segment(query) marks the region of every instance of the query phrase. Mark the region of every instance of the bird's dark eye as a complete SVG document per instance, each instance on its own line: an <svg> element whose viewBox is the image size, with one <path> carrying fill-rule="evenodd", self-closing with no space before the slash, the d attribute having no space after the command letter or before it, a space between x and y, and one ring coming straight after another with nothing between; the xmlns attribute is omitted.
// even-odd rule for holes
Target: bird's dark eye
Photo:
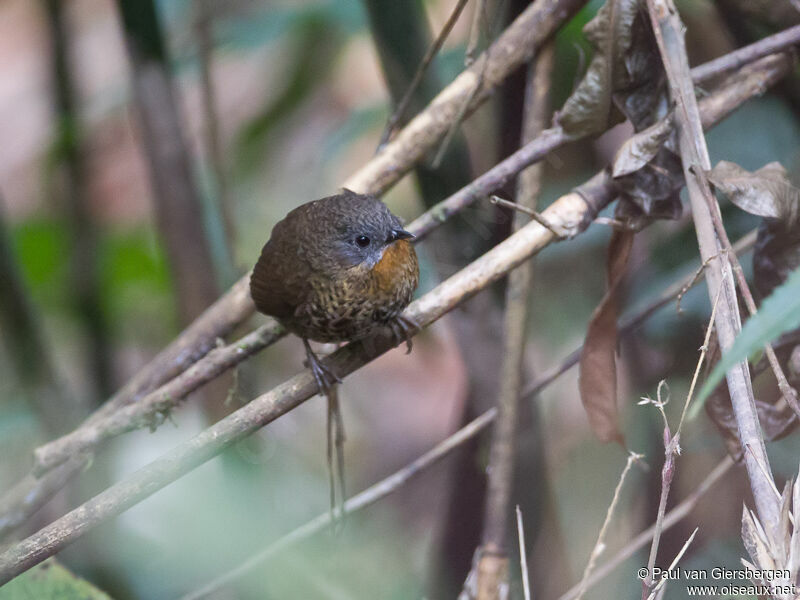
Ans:
<svg viewBox="0 0 800 600"><path fill-rule="evenodd" d="M370 238L364 235L361 235L354 239L356 243L359 247L363 248L367 247L370 243Z"/></svg>

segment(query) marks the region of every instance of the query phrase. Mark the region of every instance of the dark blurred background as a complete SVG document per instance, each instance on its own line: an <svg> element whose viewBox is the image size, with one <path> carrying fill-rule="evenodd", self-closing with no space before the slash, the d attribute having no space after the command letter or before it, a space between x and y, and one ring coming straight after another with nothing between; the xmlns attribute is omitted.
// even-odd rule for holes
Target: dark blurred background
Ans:
<svg viewBox="0 0 800 600"><path fill-rule="evenodd" d="M32 448L72 426L128 379L222 291L252 266L274 223L294 206L331 193L373 154L394 99L452 10L454 1L301 0L157 1L151 15L148 2L97 0L4 0L0 5L0 249L3 255L0 363L0 493L30 469ZM58 558L115 598L173 599L237 565L276 538L328 508L324 405L318 397L79 541ZM487 441L485 435L375 506L350 517L341 536L324 533L273 558L219 598L452 598L464 578L481 529ZM408 357L398 348L347 379L341 391L348 440L345 449L349 491L356 492L404 465L495 402L501 296L494 290L425 331ZM594 440L578 396L575 369L525 406L514 502L522 506L528 531L535 598L556 598L579 580L626 458L623 449ZM667 379L674 399L667 412L675 418L685 396L710 308L701 285L684 297L680 316L672 303L623 342L619 396L627 443L646 455L651 471L636 469L626 484L606 556L651 523L656 515L663 451L660 418L654 408L635 405L641 396L654 395L659 379ZM231 377L190 398L158 431L129 434L104 447L88 470L19 533L29 533L295 372L303 362L299 340L286 339L246 363ZM604 249L611 231L598 227L537 257L527 361L529 376L557 363L581 342L590 314L604 293ZM406 178L383 199L407 221L493 165L518 145L523 79L521 72L464 124L440 167ZM708 136L712 162L725 158L752 170L777 159L794 175L799 167L800 99L795 79L738 110ZM682 565L739 567L741 501L749 502L747 481L738 468L712 490L688 519L665 535L659 559L666 564L697 524L701 529ZM638 235L624 305L635 308L693 269L698 250L687 219L657 224ZM748 15L733 1L680 1L693 65L713 58L790 22ZM484 205L422 243L423 293L506 234L509 217ZM607 164L628 132L622 125L596 140L564 147L546 160L542 207ZM670 507L693 490L726 450L703 415L685 428ZM580 31L602 3L593 0L558 36L551 104L558 108L571 90L588 47ZM470 3L437 58L415 109L462 70L473 10ZM589 598L627 597L641 589L633 574L647 559L641 552L589 593ZM768 447L779 482L794 473L800 445L796 435ZM489 36L503 28L528 2L497 2ZM725 209L730 238L735 239L758 224L754 217ZM172 110L152 82L162 73L176 92ZM137 104L150 106L150 117L137 119ZM483 328L469 328L478 313ZM668 597L683 597L678 585Z"/></svg>

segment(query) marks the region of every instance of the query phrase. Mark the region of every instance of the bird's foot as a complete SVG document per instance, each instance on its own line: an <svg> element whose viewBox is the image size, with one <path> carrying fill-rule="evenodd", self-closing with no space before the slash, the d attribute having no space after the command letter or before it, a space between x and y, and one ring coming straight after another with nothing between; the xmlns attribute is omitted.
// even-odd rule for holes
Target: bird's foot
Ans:
<svg viewBox="0 0 800 600"><path fill-rule="evenodd" d="M311 348L309 341L303 338L307 359L307 365L311 370L320 392L327 395L333 386L342 382L342 381L331 369L324 365Z"/></svg>
<svg viewBox="0 0 800 600"><path fill-rule="evenodd" d="M412 338L413 332L420 329L419 325L412 319L398 314L389 324L396 346L405 341L407 350L406 354L410 353L413 347Z"/></svg>

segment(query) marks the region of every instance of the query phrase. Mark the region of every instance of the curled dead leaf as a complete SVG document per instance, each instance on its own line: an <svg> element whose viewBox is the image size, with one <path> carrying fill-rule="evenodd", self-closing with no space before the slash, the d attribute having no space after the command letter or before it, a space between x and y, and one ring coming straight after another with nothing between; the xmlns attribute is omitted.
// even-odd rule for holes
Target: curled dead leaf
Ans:
<svg viewBox="0 0 800 600"><path fill-rule="evenodd" d="M647 126L655 120L652 113L660 98L660 63L657 52L653 52L653 40L647 19L641 13L639 0L607 0L595 17L584 27L584 33L596 51L583 78L556 118L566 132L576 135L589 135L603 131L615 120L613 108L615 104L623 114L630 119L637 129Z"/></svg>
<svg viewBox="0 0 800 600"><path fill-rule="evenodd" d="M671 118L665 118L646 129L632 136L619 148L614 159L612 169L612 177L618 178L632 173L642 168L656 157L665 142L673 131L673 123Z"/></svg>
<svg viewBox="0 0 800 600"><path fill-rule="evenodd" d="M617 326L619 286L626 272L634 237L633 231L614 231L609 245L607 263L608 290L593 314L589 324L580 360L579 388L581 399L592 429L600 440L606 442L615 441L624 446L624 440L619 427L619 417L617 403L616 355L618 336Z"/></svg>
<svg viewBox="0 0 800 600"><path fill-rule="evenodd" d="M750 172L729 161L720 161L708 174L709 181L736 206L754 215L781 220L789 228L797 223L800 200L800 190L792 185L783 166L777 162L770 163L755 172Z"/></svg>

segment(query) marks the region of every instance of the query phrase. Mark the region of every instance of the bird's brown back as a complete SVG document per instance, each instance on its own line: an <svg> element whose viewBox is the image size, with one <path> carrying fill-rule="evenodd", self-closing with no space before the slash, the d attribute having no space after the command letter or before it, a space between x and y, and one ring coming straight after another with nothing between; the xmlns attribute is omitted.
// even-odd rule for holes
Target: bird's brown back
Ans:
<svg viewBox="0 0 800 600"><path fill-rule="evenodd" d="M296 241L304 232L304 215L300 211L303 205L288 214L286 218L276 224L269 240L265 245L255 266L250 281L251 295L258 310L263 313L281 319L291 318L296 308L306 299L310 289L309 278L311 274L311 267L303 256L296 251Z"/></svg>

